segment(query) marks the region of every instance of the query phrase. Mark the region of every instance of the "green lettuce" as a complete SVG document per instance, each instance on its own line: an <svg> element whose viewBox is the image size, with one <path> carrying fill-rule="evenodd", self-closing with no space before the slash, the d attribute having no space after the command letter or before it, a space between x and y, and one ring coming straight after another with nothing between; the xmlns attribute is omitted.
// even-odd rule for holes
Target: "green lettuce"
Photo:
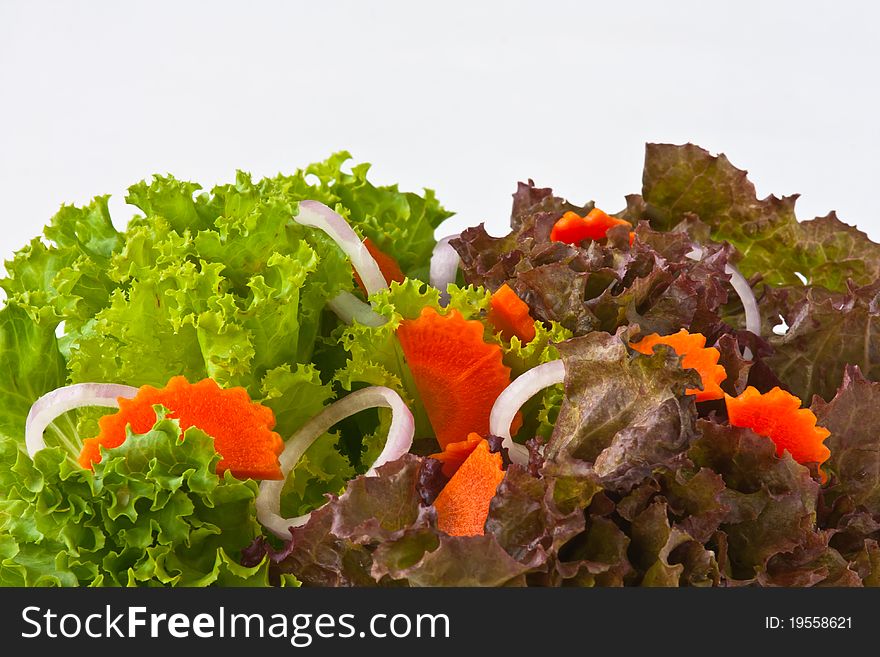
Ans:
<svg viewBox="0 0 880 657"><path fill-rule="evenodd" d="M156 406L158 419L151 431L141 435L130 433L122 446L102 452L102 460L91 472L71 463L58 447L38 451L33 461L19 449L14 438L0 438L0 533L3 537L0 561L0 584L24 586L57 585L123 586L148 585L177 586L238 585L267 586L268 563L245 567L239 565L240 553L261 531L254 517L255 481L237 481L227 472L221 479L213 471L219 459L210 436L193 427L181 434L178 421L165 418L164 409ZM284 582L295 585L296 579L287 577Z"/></svg>
<svg viewBox="0 0 880 657"><path fill-rule="evenodd" d="M356 324L341 329L339 340L348 353L348 361L336 372L335 379L348 391L362 384L387 386L399 393L413 411L416 422L416 435L425 439L434 435L395 331L402 321L416 319L424 308L432 308L440 313L452 310L459 311L464 319L483 322L484 328L483 340L499 345L502 352L502 362L511 369L511 379L544 362L558 358L555 344L571 335L568 331L556 323L535 323L536 337L524 345L516 336L506 341L486 319L491 295L485 288L470 286L461 288L453 284L448 286L449 301L445 311L440 304L440 291L417 280L408 279L401 284L392 283L390 287L371 296L373 310L386 319L385 323L377 327ZM538 407L543 404L547 413L552 412L553 400L551 391L535 400L526 410L530 421L522 430L523 437L532 437L538 429Z"/></svg>
<svg viewBox="0 0 880 657"><path fill-rule="evenodd" d="M26 418L33 402L42 395L64 384L65 378L65 363L59 350L52 323L36 323L17 303L10 301L0 311L0 360L3 366L3 375L0 379L0 433L9 436L24 436Z"/></svg>
<svg viewBox="0 0 880 657"><path fill-rule="evenodd" d="M106 196L83 207L65 206L53 217L42 238L36 238L6 263L7 276L0 283L8 298L0 314L0 359L5 371L0 402L0 432L22 449L27 411L41 394L69 383L104 382L162 387L175 374L194 381L210 376L223 387L240 386L274 411L277 431L286 439L338 395L331 379L346 354L332 335L340 329L340 321L325 309L329 298L354 289L351 262L325 233L293 222L299 200L312 199L328 204L348 219L356 231L394 255L407 273L426 272L437 225L448 216L429 189L422 196L369 182L366 164L343 170L350 155L340 152L325 161L287 175L258 180L240 171L233 182L204 192L198 184L160 175L129 187L126 201L141 211L121 232L112 225ZM288 479L283 508L301 513L321 503L326 493L339 492L361 466L363 454L376 453L384 434L376 423L366 435L345 435L346 445L330 434L316 441ZM100 409L85 409L60 416L45 433L46 444L62 448L69 469L85 438L95 435ZM3 532L2 553L23 563L52 548L64 552L58 537L11 543ZM168 577L147 565L139 566L137 582L209 582L186 573ZM236 561L233 548L217 555L217 572L228 579ZM8 448L1 467L24 463L28 458ZM67 470L47 484L48 490L62 486L72 476ZM114 572L92 575L120 584L124 575ZM174 536L173 545L200 529L193 527ZM26 497L14 501L17 509L37 501ZM199 562L199 578L214 571ZM51 449L38 456L39 463L58 451ZM61 499L72 493L68 489L52 491ZM74 567L59 563L55 569L60 574ZM206 468L211 454L198 452ZM241 527L254 529L252 517Z"/></svg>

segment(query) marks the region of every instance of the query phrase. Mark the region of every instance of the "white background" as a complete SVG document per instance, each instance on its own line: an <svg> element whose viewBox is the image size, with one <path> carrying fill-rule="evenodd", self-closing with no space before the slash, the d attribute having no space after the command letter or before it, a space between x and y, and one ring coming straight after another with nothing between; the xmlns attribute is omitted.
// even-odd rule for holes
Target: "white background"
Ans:
<svg viewBox="0 0 880 657"><path fill-rule="evenodd" d="M880 47L876 2L732 2L383 2L26 2L0 0L0 261L35 236L63 202L82 204L96 194L111 193L114 221L121 227L134 211L122 202L126 186L159 171L210 185L232 179L237 168L263 175L289 171L343 148L374 164L373 180L409 189L434 188L445 205L458 213L444 232L485 220L496 235L504 232L515 182L530 177L578 202L593 198L601 208L619 210L624 194L639 191L645 141L695 142L747 168L761 195L801 192L799 218L809 218L833 209L880 241L878 90Z"/></svg>

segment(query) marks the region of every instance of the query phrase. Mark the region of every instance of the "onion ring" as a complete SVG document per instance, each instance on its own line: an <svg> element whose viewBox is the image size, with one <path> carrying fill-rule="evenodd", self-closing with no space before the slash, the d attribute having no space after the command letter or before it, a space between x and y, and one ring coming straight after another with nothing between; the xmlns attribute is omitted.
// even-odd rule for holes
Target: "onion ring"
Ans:
<svg viewBox="0 0 880 657"><path fill-rule="evenodd" d="M447 289L448 285L455 282L460 262L460 258L457 251L449 244L450 240L460 237L460 233L442 238L437 242L432 252L429 271L429 281L430 285L440 290L440 305L444 307L449 304L449 296Z"/></svg>
<svg viewBox="0 0 880 657"><path fill-rule="evenodd" d="M554 360L535 367L516 378L497 398L490 413L490 434L503 438L502 445L507 448L512 461L521 465L527 465L529 460L528 448L513 442L510 430L511 423L522 405L533 396L545 388L564 382L565 368L562 360Z"/></svg>
<svg viewBox="0 0 880 657"><path fill-rule="evenodd" d="M378 265L363 243L351 227L341 215L322 203L312 200L304 200L299 202L299 213L293 217L295 222L322 230L344 251L351 261L353 267L360 277L368 295L387 288L387 283Z"/></svg>
<svg viewBox="0 0 880 657"><path fill-rule="evenodd" d="M118 398L133 398L139 389L127 385L100 383L80 383L59 388L43 395L33 403L27 416L25 432L25 443L28 454L33 458L36 452L46 447L43 434L47 427L61 415L76 408L93 406L119 408Z"/></svg>
<svg viewBox="0 0 880 657"><path fill-rule="evenodd" d="M280 498L287 477L310 446L336 423L362 410L377 407L384 407L392 409L392 420L385 446L365 476L375 476L377 468L385 463L396 459L408 452L411 446L415 427L412 413L397 393L387 387L373 386L356 391L326 407L297 431L288 441L279 458L283 478L279 480L264 480L260 485L256 503L257 518L261 524L277 536L286 540L290 539L289 528L300 526L307 522L311 513L288 519L282 517L280 511Z"/></svg>

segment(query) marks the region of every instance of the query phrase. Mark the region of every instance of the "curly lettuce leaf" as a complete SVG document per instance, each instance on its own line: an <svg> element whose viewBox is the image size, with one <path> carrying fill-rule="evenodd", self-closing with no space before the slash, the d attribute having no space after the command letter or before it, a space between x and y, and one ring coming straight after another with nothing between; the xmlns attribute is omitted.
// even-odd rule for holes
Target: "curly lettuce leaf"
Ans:
<svg viewBox="0 0 880 657"><path fill-rule="evenodd" d="M287 437L336 395L327 382L335 370L330 336L340 323L325 307L330 297L353 288L351 265L342 251L323 232L292 222L299 200L314 199L334 207L353 223L355 230L383 245L399 245L403 265L414 270L426 264L434 244L433 230L447 215L429 190L422 196L372 184L367 178L368 165L355 166L351 174L343 170L349 154L341 153L306 169L257 181L240 171L233 182L204 192L198 184L160 175L131 186L125 200L142 210L121 233L112 226L105 196L82 208L63 207L46 229L44 239L35 239L7 264L8 275L1 283L10 299L6 316L17 315L13 324L4 324L4 359L14 370L39 358L44 366L10 379L3 411L10 409L1 428L12 436L23 436L23 415L39 394L68 382L104 381L161 387L175 374L195 380L210 376L223 386L241 386L275 411L278 432ZM316 503L326 492L338 492L359 461L361 447L319 443L301 467L307 476L298 479L304 498ZM46 432L48 444L62 444L75 455L80 440L94 433L97 413L75 412L58 420L59 430ZM38 324L25 327L19 309ZM52 330L61 336L56 347Z"/></svg>
<svg viewBox="0 0 880 657"><path fill-rule="evenodd" d="M24 436L25 422L30 408L34 401L44 394L64 384L65 378L65 364L58 347L53 324L37 323L17 302L9 300L0 311L0 361L3 367L3 375L0 379L0 435Z"/></svg>
<svg viewBox="0 0 880 657"><path fill-rule="evenodd" d="M819 397L814 397L811 409L816 415L818 424L832 431L825 443L831 451L827 466L834 476L832 486L825 492L826 496L847 496L856 505L863 507L880 520L880 433L876 430L880 423L880 383L866 379L857 365L848 365L844 372L843 381L834 398L827 402Z"/></svg>
<svg viewBox="0 0 880 657"><path fill-rule="evenodd" d="M0 482L0 530L3 536L0 582L23 585L56 585L129 586L146 584L170 586L245 585L268 585L268 563L245 568L238 564L240 552L261 532L254 516L255 482L235 480L228 472L222 479L213 472L218 459L211 437L193 427L180 436L179 422L166 418L162 408L157 406L158 421L147 434L129 434L122 446L102 452L103 457L92 472L71 463L58 448L43 449L31 461L8 436L0 439Z"/></svg>
<svg viewBox="0 0 880 657"><path fill-rule="evenodd" d="M406 270L425 267L434 244L433 230L447 215L429 190L423 196L373 184L367 179L368 165L356 165L350 174L342 169L350 155L342 152L306 169L257 181L239 171L234 182L203 192L198 184L160 175L130 187L126 199L144 214L131 220L124 234L113 229L105 196L82 208L63 207L46 230L45 240L36 239L7 264L8 276L1 282L9 298L42 323L64 324L61 342L72 382L91 380L163 385L171 375L183 374L193 379L209 375L225 385L242 385L256 397L269 370L287 363L309 363L317 341L331 332L337 322L324 311L328 298L353 287L351 266L344 254L324 233L292 222L298 200L314 199L336 207L360 231L396 255Z"/></svg>
<svg viewBox="0 0 880 657"><path fill-rule="evenodd" d="M694 397L685 393L685 389L699 386L699 376L693 371L679 367L680 358L671 350L659 347L652 356L629 353L624 332L615 336L597 332L569 340L557 346L565 366L565 396L553 433L545 450L545 458L560 472L575 470L585 463L589 464L605 488L625 490L641 480L655 468L681 459L694 434L693 424L696 417Z"/></svg>
<svg viewBox="0 0 880 657"><path fill-rule="evenodd" d="M544 362L558 358L555 344L571 334L556 323L535 323L536 334L534 339L525 344L515 337L505 341L486 318L491 295L485 288L469 286L461 288L453 284L448 287L449 301L445 309L440 306L440 291L415 279L407 279L402 284L394 283L388 288L371 296L372 309L388 321L376 327L357 324L341 329L339 340L348 353L350 359L337 372L335 378L345 390L351 390L360 384L387 386L399 393L412 409L416 422L416 436L430 438L433 433L401 347L396 337L396 331L403 319L416 319L424 308L429 307L441 313L456 309L467 320L481 321L484 326L483 340L500 345L503 363L510 368L512 378ZM534 436L539 427L537 415L543 402L551 412L553 402L549 392L533 401L523 410L527 420L520 434L527 439Z"/></svg>
<svg viewBox="0 0 880 657"><path fill-rule="evenodd" d="M819 485L808 468L795 462L787 452L780 458L772 441L747 429L722 425L701 419L696 424L700 434L687 454L697 467L707 468L721 475L726 486L721 499L729 511L721 526L726 535L728 576L741 579L750 579L765 569L771 557L792 551L805 544L816 530L816 513Z"/></svg>
<svg viewBox="0 0 880 657"><path fill-rule="evenodd" d="M855 227L844 224L832 213L825 217L799 223L794 208L797 196L757 198L754 186L747 178L747 172L734 167L723 154L713 156L696 145L646 144L642 194L646 216L655 228L668 231L690 215L696 215L709 226L713 240L731 242L743 256L739 266L746 278L759 273L765 282L774 285L799 285L799 273L812 285L820 285L833 290L844 291L847 278L863 286L880 277L880 247Z"/></svg>
<svg viewBox="0 0 880 657"><path fill-rule="evenodd" d="M375 186L366 179L371 165L365 163L353 166L350 173L342 172L342 165L352 156L344 151L335 154L324 163L314 164L306 169L306 173L317 177L323 187L348 211L347 218L363 236L368 238L386 254L392 254L404 273L410 278L428 280L428 263L435 244L434 235L435 229L452 214L441 207L432 190L425 188L423 197L413 193L399 191L396 185L384 186Z"/></svg>
<svg viewBox="0 0 880 657"><path fill-rule="evenodd" d="M5 263L7 275L0 283L10 301L15 302L34 319L47 324L65 320L71 330L80 326L108 304L108 296L115 285L108 275L110 259L122 246L122 237L111 224L106 196L98 196L88 205L81 208L63 206L45 229L45 242L37 237Z"/></svg>
<svg viewBox="0 0 880 657"><path fill-rule="evenodd" d="M762 303L765 309L781 314L789 328L782 335L772 334L769 340L775 352L764 360L790 391L807 402L816 394L829 401L840 386L845 366L856 364L868 379L880 379L880 351L877 346L880 333L880 279L869 285L858 287L850 283L844 292L830 292L824 288L812 286L780 288L767 293L767 301Z"/></svg>
<svg viewBox="0 0 880 657"><path fill-rule="evenodd" d="M431 506L425 506L419 491L420 473L426 459L406 454L401 459L380 466L375 477L358 477L349 483L344 493L313 513L306 524L291 530L292 537L281 550L275 551L263 540L259 540L246 551L245 563L259 562L268 556L272 563L271 570L275 577L292 572L305 584L324 586L496 586L524 584L524 575L533 569L533 565L522 563L509 554L491 533L481 536L451 537L436 528L436 510Z"/></svg>
<svg viewBox="0 0 880 657"><path fill-rule="evenodd" d="M532 566L527 580L531 584L558 585L571 576L571 571L579 566L563 559L560 553L569 542L584 531L586 526L583 509L600 489L591 479L557 479L548 475L534 475L524 468L514 464L509 467L491 503L485 531L494 537L507 553L520 562Z"/></svg>
<svg viewBox="0 0 880 657"><path fill-rule="evenodd" d="M670 333L682 328L714 337L732 330L726 324L743 325L743 309L729 308L726 266L732 257L732 249L691 236L686 230L661 234L644 223L636 227L634 241L630 244L629 229L617 227L609 231L607 240L572 245L550 241L552 226L570 204L552 195L549 189L527 194L521 184L520 191L526 200L515 203L511 234L498 238L490 236L482 225L468 229L451 243L461 257L465 281L494 290L506 283L528 304L534 318L546 322L557 322L577 336L596 330L613 332L620 326L637 323L647 332ZM702 255L696 260L690 256L698 246ZM532 206L525 205L537 196L540 200Z"/></svg>
<svg viewBox="0 0 880 657"><path fill-rule="evenodd" d="M119 285L110 296L110 304L70 340L72 380L116 380L135 385L163 385L173 373L194 379L210 376L223 385L242 385L255 397L259 392L262 377L271 369L285 363L307 362L320 328L321 311L328 298L351 285L351 271L347 261L316 232L292 224L293 201L277 193L261 191L242 174L235 189L217 188L213 197L192 198L192 187L157 177L152 184L133 187L129 200L140 204L149 215L131 222L123 249L112 258L110 272ZM215 216L221 197L224 214Z"/></svg>

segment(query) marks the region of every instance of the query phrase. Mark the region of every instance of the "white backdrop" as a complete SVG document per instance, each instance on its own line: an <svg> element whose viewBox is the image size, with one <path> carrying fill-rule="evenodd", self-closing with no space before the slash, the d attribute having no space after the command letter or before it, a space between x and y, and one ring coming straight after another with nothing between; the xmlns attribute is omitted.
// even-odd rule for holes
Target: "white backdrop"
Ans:
<svg viewBox="0 0 880 657"><path fill-rule="evenodd" d="M447 229L486 221L495 234L504 232L515 182L530 177L578 202L593 198L604 209L619 210L625 193L639 191L645 141L695 142L747 168L761 195L800 192L799 218L809 218L833 209L880 241L877 205L880 140L877 71L880 55L877 3L831 2L449 2L143 2L47 2L0 0L0 260L7 258L38 231L63 202L82 204L96 194L111 193L114 221L121 226L134 211L122 202L126 186L159 171L210 185L231 179L238 168L260 175L289 171L343 148L374 165L373 180L409 188L434 187L446 207L457 212Z"/></svg>

